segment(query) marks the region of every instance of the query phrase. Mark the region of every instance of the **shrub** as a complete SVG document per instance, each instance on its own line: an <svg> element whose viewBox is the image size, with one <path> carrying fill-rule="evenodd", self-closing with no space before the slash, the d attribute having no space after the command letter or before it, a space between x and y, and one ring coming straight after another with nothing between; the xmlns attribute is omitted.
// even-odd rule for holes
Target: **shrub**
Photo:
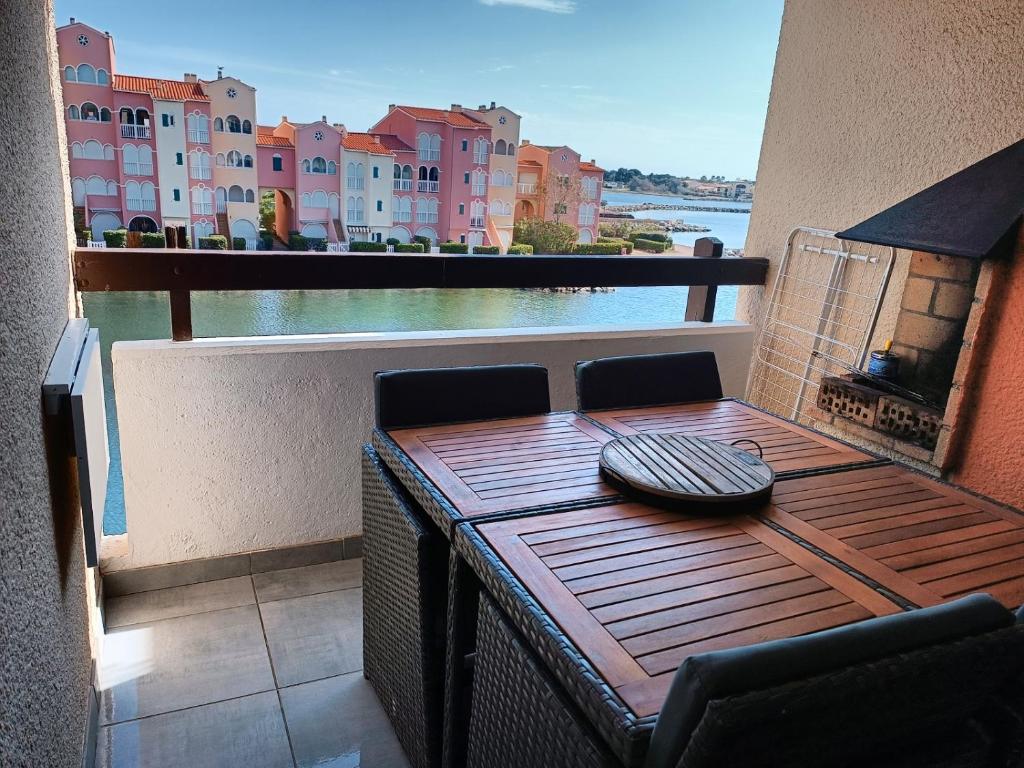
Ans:
<svg viewBox="0 0 1024 768"><path fill-rule="evenodd" d="M630 234L627 239L634 242L638 239L642 239L652 241L666 243L672 243L671 239L667 234L660 232L642 232Z"/></svg>
<svg viewBox="0 0 1024 768"><path fill-rule="evenodd" d="M227 240L226 236L220 235L211 235L207 237L201 237L198 242L200 250L227 250Z"/></svg>
<svg viewBox="0 0 1024 768"><path fill-rule="evenodd" d="M627 254L632 254L634 246L632 242L623 239L607 237L597 237L597 244L609 244L614 245L618 248L620 253L623 248Z"/></svg>
<svg viewBox="0 0 1024 768"><path fill-rule="evenodd" d="M510 255L533 255L533 246L525 244L516 243L510 246L508 253Z"/></svg>
<svg viewBox="0 0 1024 768"><path fill-rule="evenodd" d="M573 247L571 254L576 255L620 255L620 245L612 243L591 243L587 244L579 243Z"/></svg>
<svg viewBox="0 0 1024 768"><path fill-rule="evenodd" d="M468 245L464 243L449 242L440 243L440 252L450 254L468 254Z"/></svg>
<svg viewBox="0 0 1024 768"><path fill-rule="evenodd" d="M273 237L268 235L266 236L261 236L260 241L260 248L263 250L273 250Z"/></svg>
<svg viewBox="0 0 1024 768"><path fill-rule="evenodd" d="M396 238L387 238L385 242L388 245L397 246L403 244Z"/></svg>
<svg viewBox="0 0 1024 768"><path fill-rule="evenodd" d="M531 218L515 222L514 231L514 242L531 245L535 254L546 254L571 253L577 236L576 230L570 225L553 221Z"/></svg>
<svg viewBox="0 0 1024 768"><path fill-rule="evenodd" d="M308 250L319 252L326 252L327 248L327 238L306 238L307 246Z"/></svg>
<svg viewBox="0 0 1024 768"><path fill-rule="evenodd" d="M499 250L498 246L475 246L473 249L474 254L490 255L494 255L499 254Z"/></svg>
<svg viewBox="0 0 1024 768"><path fill-rule="evenodd" d="M349 244L349 250L353 252L385 252L387 248L386 243L381 243L366 241L354 241Z"/></svg>
<svg viewBox="0 0 1024 768"><path fill-rule="evenodd" d="M430 252L433 242L429 237L417 235L412 238L412 242L420 243L423 247L425 253Z"/></svg>
<svg viewBox="0 0 1024 768"><path fill-rule="evenodd" d="M661 253L667 250L671 247L671 243L649 240L641 238L637 238L634 242L635 247L640 250L653 253Z"/></svg>
<svg viewBox="0 0 1024 768"><path fill-rule="evenodd" d="M235 250L246 250L246 239L242 237L232 237L232 248Z"/></svg>
<svg viewBox="0 0 1024 768"><path fill-rule="evenodd" d="M296 232L291 232L289 235L288 248L293 251L304 251L309 249L308 241L307 238Z"/></svg>
<svg viewBox="0 0 1024 768"><path fill-rule="evenodd" d="M422 243L417 242L415 243L398 243L394 244L394 251L397 253L424 253L424 248Z"/></svg>
<svg viewBox="0 0 1024 768"><path fill-rule="evenodd" d="M103 237L108 248L122 248L126 247L127 237L127 230L123 229L116 230L107 230L103 232Z"/></svg>
<svg viewBox="0 0 1024 768"><path fill-rule="evenodd" d="M164 233L143 233L141 237L141 247L146 248L162 248L166 247L166 239Z"/></svg>

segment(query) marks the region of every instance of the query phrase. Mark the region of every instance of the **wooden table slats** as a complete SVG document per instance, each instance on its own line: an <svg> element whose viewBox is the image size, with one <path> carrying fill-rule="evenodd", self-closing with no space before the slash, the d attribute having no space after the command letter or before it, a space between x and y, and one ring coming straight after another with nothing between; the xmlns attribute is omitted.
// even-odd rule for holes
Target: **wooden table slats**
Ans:
<svg viewBox="0 0 1024 768"><path fill-rule="evenodd" d="M624 436L645 433L680 433L726 442L745 438L757 441L764 451L764 459L778 474L877 461L877 457L734 400L717 401L621 410L590 412L586 416ZM756 453L756 449L746 443L737 447Z"/></svg>

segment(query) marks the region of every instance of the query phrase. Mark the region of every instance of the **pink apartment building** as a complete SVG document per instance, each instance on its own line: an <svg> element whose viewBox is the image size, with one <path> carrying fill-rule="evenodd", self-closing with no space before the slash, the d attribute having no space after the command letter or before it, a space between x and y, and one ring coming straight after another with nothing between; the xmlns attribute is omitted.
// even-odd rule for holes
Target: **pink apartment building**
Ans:
<svg viewBox="0 0 1024 768"><path fill-rule="evenodd" d="M187 72L180 81L118 74L112 36L74 20L57 30L77 229L100 241L105 230L159 231L166 226L189 226L193 240L215 233L256 242L259 225L258 201L264 192L274 192L276 207L275 235L285 243L291 231L335 243L393 238L406 243L415 236L508 249L513 220L527 216L553 217L578 227L582 243L596 239L602 170L570 148L523 144L516 155L520 116L493 103L473 111L454 103L449 110L391 105L387 114L366 133L351 132L326 118L303 124L283 118L277 126L256 126L256 89L239 80L221 75L207 81ZM580 194L562 194L567 184Z"/></svg>

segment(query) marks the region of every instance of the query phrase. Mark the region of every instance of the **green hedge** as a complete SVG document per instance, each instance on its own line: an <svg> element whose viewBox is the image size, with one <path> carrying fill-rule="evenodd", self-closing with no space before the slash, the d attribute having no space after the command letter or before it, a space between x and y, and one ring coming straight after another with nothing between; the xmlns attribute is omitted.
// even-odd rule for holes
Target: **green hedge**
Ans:
<svg viewBox="0 0 1024 768"><path fill-rule="evenodd" d="M457 243L448 241L450 242L441 243L439 249L441 253L454 254L468 254L468 245L464 243Z"/></svg>
<svg viewBox="0 0 1024 768"><path fill-rule="evenodd" d="M473 250L474 254L491 255L495 255L499 254L499 250L498 246L475 246Z"/></svg>
<svg viewBox="0 0 1024 768"><path fill-rule="evenodd" d="M232 248L235 250L246 250L246 239L242 237L232 237Z"/></svg>
<svg viewBox="0 0 1024 768"><path fill-rule="evenodd" d="M534 252L533 246L528 244L513 244L508 251L508 255L532 255Z"/></svg>
<svg viewBox="0 0 1024 768"><path fill-rule="evenodd" d="M388 246L384 243L380 243L367 241L354 241L349 244L349 250L353 252L386 252Z"/></svg>
<svg viewBox="0 0 1024 768"><path fill-rule="evenodd" d="M613 243L592 243L588 244L578 243L573 247L572 255L620 255L621 245Z"/></svg>
<svg viewBox="0 0 1024 768"><path fill-rule="evenodd" d="M387 238L385 242L388 245L396 246L402 244L397 238Z"/></svg>
<svg viewBox="0 0 1024 768"><path fill-rule="evenodd" d="M308 241L307 238L295 232L289 234L288 246L289 250L296 251L304 251L309 249Z"/></svg>
<svg viewBox="0 0 1024 768"><path fill-rule="evenodd" d="M260 248L263 250L273 250L273 245L274 241L272 236L268 235L266 236L261 236L260 241Z"/></svg>
<svg viewBox="0 0 1024 768"><path fill-rule="evenodd" d="M211 235L207 237L201 237L198 241L199 249L204 250L227 250L227 240L226 236L220 235Z"/></svg>
<svg viewBox="0 0 1024 768"><path fill-rule="evenodd" d="M627 236L627 239L634 242L638 239L642 239L652 241L672 244L671 238L666 233L658 232L643 232L641 233L633 233Z"/></svg>
<svg viewBox="0 0 1024 768"><path fill-rule="evenodd" d="M117 230L107 230L103 232L103 237L108 248L122 248L126 247L127 235L127 229L119 229Z"/></svg>
<svg viewBox="0 0 1024 768"><path fill-rule="evenodd" d="M618 238L598 237L597 244L608 244L617 246L620 250L624 248L627 254L632 254L635 245L630 241Z"/></svg>
<svg viewBox="0 0 1024 768"><path fill-rule="evenodd" d="M308 250L319 252L326 252L327 248L327 238L307 238L306 239Z"/></svg>
<svg viewBox="0 0 1024 768"><path fill-rule="evenodd" d="M421 236L417 235L412 238L412 241L423 245L424 252L429 252L433 244L431 238L425 236Z"/></svg>
<svg viewBox="0 0 1024 768"><path fill-rule="evenodd" d="M166 247L166 239L164 233L143 233L141 237L141 247L146 248L162 248Z"/></svg>
<svg viewBox="0 0 1024 768"><path fill-rule="evenodd" d="M672 242L666 242L656 241L639 238L634 241L634 246L640 250L653 253L662 253L672 247Z"/></svg>
<svg viewBox="0 0 1024 768"><path fill-rule="evenodd" d="M422 243L394 243L394 252L399 253L424 253L424 248Z"/></svg>

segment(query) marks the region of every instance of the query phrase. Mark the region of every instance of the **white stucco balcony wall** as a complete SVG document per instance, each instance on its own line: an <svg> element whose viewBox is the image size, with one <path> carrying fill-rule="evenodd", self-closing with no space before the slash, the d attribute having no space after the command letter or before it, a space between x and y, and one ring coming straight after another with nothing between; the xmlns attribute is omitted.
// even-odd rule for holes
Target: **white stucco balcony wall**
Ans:
<svg viewBox="0 0 1024 768"><path fill-rule="evenodd" d="M577 360L616 355L711 349L716 353L726 394L742 395L750 361L754 330L748 324L733 322L495 330L200 339L192 342L144 341L115 343L112 356L123 466L128 535L125 549L104 566L110 571L342 538L361 533L359 453L373 426L373 373L385 369L533 362L548 367L553 409L572 409L575 401L573 365Z"/></svg>

